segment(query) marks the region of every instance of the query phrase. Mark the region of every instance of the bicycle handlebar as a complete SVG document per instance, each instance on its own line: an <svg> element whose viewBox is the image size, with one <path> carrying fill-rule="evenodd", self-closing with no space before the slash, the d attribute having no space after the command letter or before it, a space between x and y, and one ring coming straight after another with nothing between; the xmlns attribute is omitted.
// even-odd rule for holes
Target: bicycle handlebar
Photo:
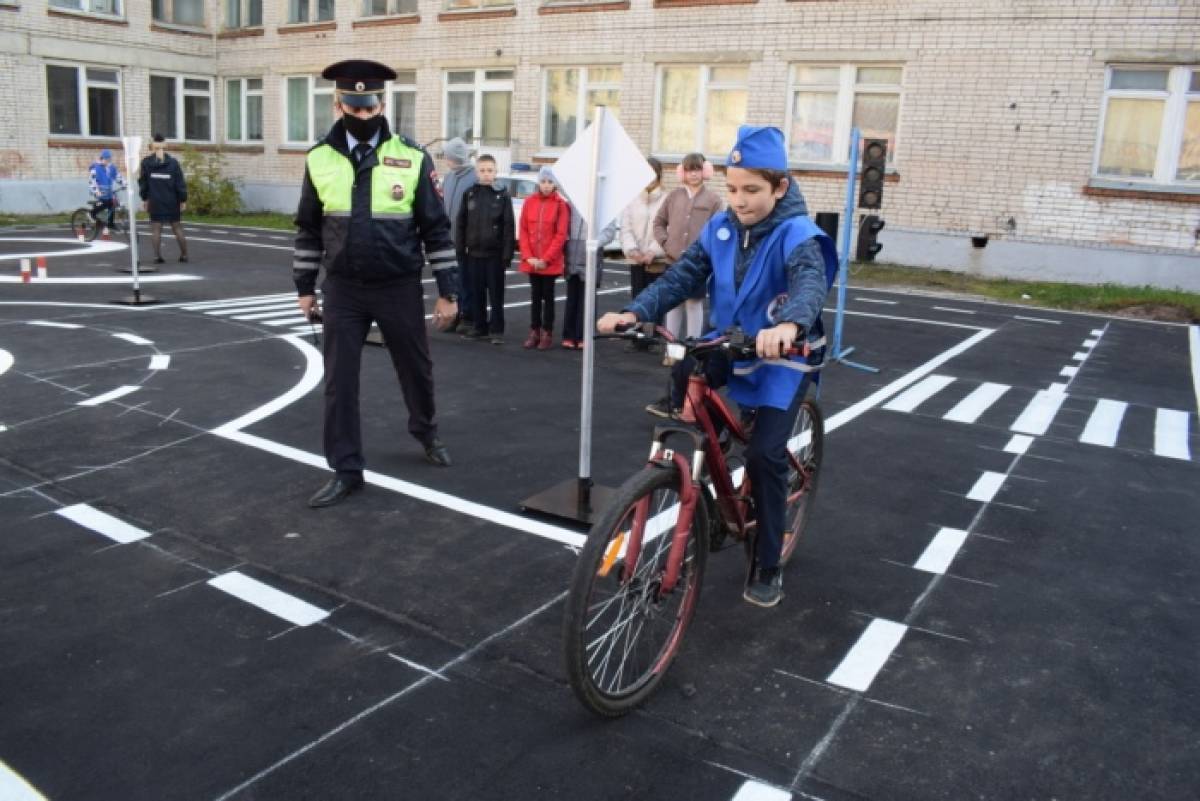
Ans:
<svg viewBox="0 0 1200 801"><path fill-rule="evenodd" d="M685 354L701 359L720 350L728 351L736 360L749 360L758 358L755 338L746 334L742 329L735 327L728 329L719 337L705 340L690 338L681 341L666 328L650 323L634 323L626 325L618 325L613 334L596 334L595 339L627 339L648 341L656 339L660 339L670 344L675 343L682 344L686 349ZM800 330L798 339L801 343L800 347L794 346L785 351L785 356L808 356L808 343L802 339L804 331Z"/></svg>

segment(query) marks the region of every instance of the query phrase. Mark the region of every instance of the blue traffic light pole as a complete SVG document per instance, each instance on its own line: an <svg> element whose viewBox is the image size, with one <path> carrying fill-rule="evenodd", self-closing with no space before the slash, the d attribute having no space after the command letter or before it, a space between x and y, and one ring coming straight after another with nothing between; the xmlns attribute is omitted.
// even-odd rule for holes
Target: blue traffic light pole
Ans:
<svg viewBox="0 0 1200 801"><path fill-rule="evenodd" d="M880 369L846 359L854 350L854 346L843 349L842 344L846 293L848 281L850 253L854 223L854 213L857 201L856 192L861 134L858 127L852 127L851 136L845 206L839 251L838 288L832 352L832 360L864 371L877 373Z"/></svg>

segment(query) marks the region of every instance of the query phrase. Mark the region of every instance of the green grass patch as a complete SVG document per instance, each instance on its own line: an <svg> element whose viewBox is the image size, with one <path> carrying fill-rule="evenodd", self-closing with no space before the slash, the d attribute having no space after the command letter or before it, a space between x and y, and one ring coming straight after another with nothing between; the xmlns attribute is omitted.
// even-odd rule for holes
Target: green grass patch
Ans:
<svg viewBox="0 0 1200 801"><path fill-rule="evenodd" d="M232 215L196 215L185 213L183 217L183 221L218 225L242 226L294 231L295 227L293 220L295 215L267 212L255 212Z"/></svg>
<svg viewBox="0 0 1200 801"><path fill-rule="evenodd" d="M1087 285L1058 282L1017 281L1006 279L984 278L951 271L907 267L891 264L853 263L851 267L850 286L900 287L967 294L995 300L1037 307L1099 312L1174 322L1192 322L1200 320L1200 294L1149 287L1135 287L1112 284Z"/></svg>

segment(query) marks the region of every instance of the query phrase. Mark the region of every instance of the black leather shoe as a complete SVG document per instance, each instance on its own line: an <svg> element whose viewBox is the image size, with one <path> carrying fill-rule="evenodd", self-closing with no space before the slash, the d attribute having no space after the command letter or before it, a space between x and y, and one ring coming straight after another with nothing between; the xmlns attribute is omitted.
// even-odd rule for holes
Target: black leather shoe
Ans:
<svg viewBox="0 0 1200 801"><path fill-rule="evenodd" d="M448 467L452 464L449 452L440 439L436 438L425 446L425 452L426 460L435 466L444 467Z"/></svg>
<svg viewBox="0 0 1200 801"><path fill-rule="evenodd" d="M354 480L338 476L336 476L329 481L314 495L309 499L308 504L310 508L320 508L332 506L339 503L351 494L359 490L363 487L362 479Z"/></svg>

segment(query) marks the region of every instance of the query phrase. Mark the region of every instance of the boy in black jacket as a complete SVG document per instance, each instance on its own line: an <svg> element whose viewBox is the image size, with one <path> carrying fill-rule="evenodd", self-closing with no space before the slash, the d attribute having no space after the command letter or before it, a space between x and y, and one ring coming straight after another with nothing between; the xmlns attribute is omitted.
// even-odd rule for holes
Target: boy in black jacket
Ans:
<svg viewBox="0 0 1200 801"><path fill-rule="evenodd" d="M468 265L464 272L473 283L471 298L474 307L470 312L475 326L462 334L464 338L476 340L488 339L492 344L503 344L505 273L512 261L515 239L515 225L511 199L507 190L495 185L496 163L492 156L483 153L476 161L477 183L465 192L455 225L455 245L460 265ZM488 315L488 300L492 307Z"/></svg>

